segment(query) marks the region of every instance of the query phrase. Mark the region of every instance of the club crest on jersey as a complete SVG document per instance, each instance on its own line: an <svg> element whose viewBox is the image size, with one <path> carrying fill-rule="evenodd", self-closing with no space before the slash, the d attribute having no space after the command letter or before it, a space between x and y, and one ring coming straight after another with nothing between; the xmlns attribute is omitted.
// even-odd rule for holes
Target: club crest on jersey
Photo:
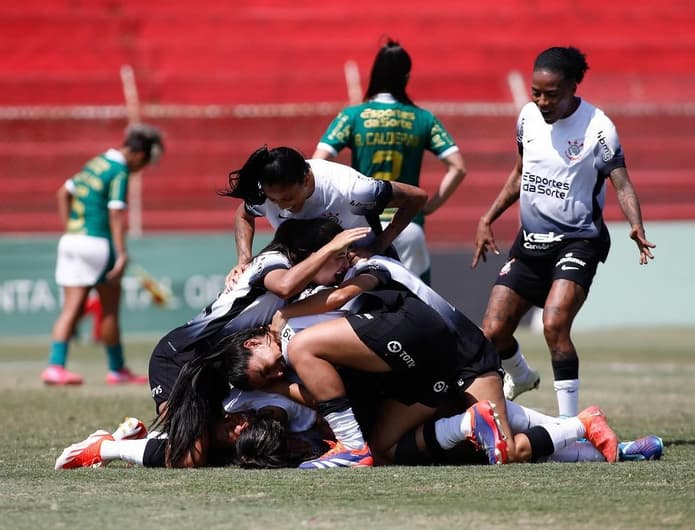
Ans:
<svg viewBox="0 0 695 530"><path fill-rule="evenodd" d="M338 213L334 212L327 211L321 214L321 218L325 218L335 222L340 225L343 226L340 222L340 218Z"/></svg>
<svg viewBox="0 0 695 530"><path fill-rule="evenodd" d="M575 160L579 159L581 154L584 143L584 139L582 138L572 140L568 140L568 147L565 152L565 156L570 160Z"/></svg>

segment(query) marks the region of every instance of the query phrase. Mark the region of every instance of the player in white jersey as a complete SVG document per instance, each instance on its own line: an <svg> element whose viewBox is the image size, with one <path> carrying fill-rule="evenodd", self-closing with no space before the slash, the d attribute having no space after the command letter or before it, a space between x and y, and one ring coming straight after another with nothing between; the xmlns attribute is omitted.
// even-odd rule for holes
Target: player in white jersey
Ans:
<svg viewBox="0 0 695 530"><path fill-rule="evenodd" d="M205 444L209 433L216 433L218 424L223 421L221 405L230 389L222 371L212 369L203 377L197 367L210 364L199 359L214 350L221 338L237 330L268 323L275 310L289 298L297 294L313 279L326 283L333 283L337 280L320 274L325 263L339 262L333 273L343 267L345 248L368 235L368 228L356 228L345 231L333 223L328 224L319 220L292 220L281 227L276 233L273 241L258 255L236 283L222 293L195 318L164 336L156 346L151 357L149 375L152 392L159 416L155 428L169 435L167 439L153 439L147 447L117 446L112 450L134 451L135 458L149 466L164 465L165 446L174 444L174 449L168 451L169 460L166 464L176 467L191 467L205 464L208 451L196 452L191 449L202 438ZM90 459L90 451L99 453L99 448L72 447L59 459L61 466L79 467L78 457ZM100 439L90 441L90 446L102 443ZM200 405L214 403L212 407Z"/></svg>
<svg viewBox="0 0 695 530"><path fill-rule="evenodd" d="M322 290L315 295L282 309L283 318L337 310L358 296L356 313L334 316L313 325L307 316L302 323L292 319L292 328L310 325L298 333L284 328L279 344L275 334L264 330L249 330L225 340L224 347L234 368L229 370L231 382L241 388L261 388L285 374L288 361L316 402L317 407L332 429L338 442L333 449L319 458L301 464L303 468L352 467L372 465L376 456L381 464L411 458L421 449L414 441L421 436L430 441L427 448L449 449L466 438L473 438L487 454L489 463L503 463L509 458L516 461L546 456L585 434L610 462L617 458L617 438L607 425L601 411L594 408L558 424L538 426L513 437L503 397L498 355L481 330L399 263L387 258L375 257L357 266L355 275L335 289ZM359 371L385 374L384 388L387 398L370 441L376 449L373 455L356 420L343 383L334 365L353 368ZM437 407L450 397L480 400L470 410L443 423L430 421ZM444 433L446 447L438 445L437 428ZM496 412L490 401L498 404Z"/></svg>
<svg viewBox="0 0 695 530"><path fill-rule="evenodd" d="M543 330L551 358L560 416L575 416L579 408L579 359L570 335L573 321L585 301L599 262L605 261L610 245L609 235L602 216L605 199L605 182L608 178L616 189L618 201L631 227L629 236L637 243L640 264L646 264L653 256L651 250L655 245L646 240L638 197L630 180L615 126L602 111L576 95L577 88L588 68L584 54L574 47L552 47L539 54L534 64L531 90L533 101L522 108L517 124L517 161L500 193L478 224L472 266L485 259L487 250L499 254L491 226L493 221L519 199L521 228L492 290L482 325L484 332L500 352L505 372L505 396L510 399L539 385L538 372L529 368L513 335L522 318L533 305L543 308Z"/></svg>
<svg viewBox="0 0 695 530"><path fill-rule="evenodd" d="M256 217L266 217L272 227L276 228L287 219L331 218L344 228L370 226L374 232L372 238L364 242L372 251L382 254L390 247L393 241L423 207L427 199L427 193L418 187L396 182L389 182L366 177L348 166L322 160L307 160L297 151L288 147L268 148L264 146L253 153L242 168L230 174L229 187L223 195L243 199L243 203L237 209L235 220L235 234L238 262L227 277L228 286L244 268L250 260ZM385 207L398 208L392 220L383 230L378 217Z"/></svg>

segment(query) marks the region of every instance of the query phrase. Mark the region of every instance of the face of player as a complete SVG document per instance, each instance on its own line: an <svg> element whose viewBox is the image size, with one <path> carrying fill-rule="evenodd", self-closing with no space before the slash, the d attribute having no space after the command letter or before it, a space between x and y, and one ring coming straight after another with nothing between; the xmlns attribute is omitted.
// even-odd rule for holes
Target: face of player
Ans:
<svg viewBox="0 0 695 530"><path fill-rule="evenodd" d="M262 184L262 190L267 198L281 209L288 210L293 213L297 213L301 211L307 199L311 194L313 190L310 184L310 177L308 174L301 183L286 185L272 185Z"/></svg>
<svg viewBox="0 0 695 530"><path fill-rule="evenodd" d="M566 79L559 73L546 70L537 70L533 72L531 91L532 99L539 109L546 123L551 124L572 114L576 109L578 105L578 100L575 96L576 88L576 83L570 81Z"/></svg>
<svg viewBox="0 0 695 530"><path fill-rule="evenodd" d="M244 347L250 350L251 354L246 372L250 387L254 389L259 389L271 382L282 378L284 374L285 365L279 345L271 336L269 332L264 335L249 339L244 342Z"/></svg>
<svg viewBox="0 0 695 530"><path fill-rule="evenodd" d="M224 448L233 447L242 431L248 426L248 413L239 412L226 414L223 420L214 425L212 443L215 447Z"/></svg>
<svg viewBox="0 0 695 530"><path fill-rule="evenodd" d="M333 255L326 261L315 275L313 279L314 283L321 285L334 285L342 280L349 266L349 264L346 251L341 251Z"/></svg>

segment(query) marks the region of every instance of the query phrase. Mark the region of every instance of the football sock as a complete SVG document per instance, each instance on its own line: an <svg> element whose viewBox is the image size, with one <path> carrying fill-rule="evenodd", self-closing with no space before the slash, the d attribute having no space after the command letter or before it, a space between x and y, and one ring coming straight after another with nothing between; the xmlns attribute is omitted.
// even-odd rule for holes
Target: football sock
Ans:
<svg viewBox="0 0 695 530"><path fill-rule="evenodd" d="M106 345L106 350L108 365L108 369L111 371L118 371L122 369L124 365L124 359L122 347L120 343L115 345L110 346Z"/></svg>
<svg viewBox="0 0 695 530"><path fill-rule="evenodd" d="M361 429L355 418L352 408L346 396L341 397L317 403L317 409L322 414L332 430L337 440L343 444L347 449L362 449L365 445L365 443Z"/></svg>
<svg viewBox="0 0 695 530"><path fill-rule="evenodd" d="M67 360L68 350L68 343L61 341L54 341L51 345L49 353L49 364L54 365L65 366Z"/></svg>
<svg viewBox="0 0 695 530"><path fill-rule="evenodd" d="M564 462L574 462L605 461L605 459L601 452L590 443L577 441L565 447L554 452L548 459L549 461Z"/></svg>
<svg viewBox="0 0 695 530"><path fill-rule="evenodd" d="M554 383L558 405L558 412L561 417L572 417L578 415L579 395L579 379L573 379L569 380L555 380Z"/></svg>
<svg viewBox="0 0 695 530"><path fill-rule="evenodd" d="M146 442L143 458L143 466L148 467L165 467L165 454L167 439L165 438L152 438L143 440Z"/></svg>
<svg viewBox="0 0 695 530"><path fill-rule="evenodd" d="M558 419L541 413L532 409L523 406L513 401L506 400L507 417L513 432L523 432L531 427L560 421Z"/></svg>
<svg viewBox="0 0 695 530"><path fill-rule="evenodd" d="M529 367L517 341L514 341L515 346L514 353L510 356L502 359L502 366L507 373L511 376L514 381L524 380L529 371Z"/></svg>
<svg viewBox="0 0 695 530"><path fill-rule="evenodd" d="M469 412L465 412L454 416L437 420L434 425L434 432L436 440L440 447L445 450L451 449L471 435L471 431L470 427L471 421Z"/></svg>
<svg viewBox="0 0 695 530"><path fill-rule="evenodd" d="M545 424L539 427L548 432L553 444L554 451L565 448L572 444L585 435L585 428L581 421L576 417L572 417L564 419L559 422Z"/></svg>
<svg viewBox="0 0 695 530"><path fill-rule="evenodd" d="M131 440L118 440L116 441L104 440L101 445L101 449L100 453L103 460L110 460L119 459L132 464L143 465L144 456L146 447L149 440L147 438L143 439Z"/></svg>

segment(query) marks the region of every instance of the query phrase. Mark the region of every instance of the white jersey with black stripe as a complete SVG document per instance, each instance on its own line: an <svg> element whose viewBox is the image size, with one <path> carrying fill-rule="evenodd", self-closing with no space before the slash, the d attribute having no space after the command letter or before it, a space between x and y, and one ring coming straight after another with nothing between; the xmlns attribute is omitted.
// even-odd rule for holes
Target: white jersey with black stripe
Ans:
<svg viewBox="0 0 695 530"><path fill-rule="evenodd" d="M251 215L258 217L265 217L274 229L287 219L303 219L326 218L332 219L345 229L371 226L366 217L373 214L377 218L390 199L392 191L390 182L373 179L366 176L346 165L319 159L307 160L314 176L315 190L307 199L299 213L280 208L269 199L259 205L245 205L246 211ZM369 244L372 240L368 238L360 244Z"/></svg>
<svg viewBox="0 0 695 530"><path fill-rule="evenodd" d="M603 112L592 104L582 100L577 110L568 117L549 124L545 122L537 106L533 103L526 104L520 112L517 123L517 146L522 159L522 168L520 198L520 216L525 243L531 244L558 243L567 238L598 238L603 226L602 213L605 201L605 180L613 169L625 166L624 156L615 126Z"/></svg>
<svg viewBox="0 0 695 530"><path fill-rule="evenodd" d="M285 304L285 300L266 290L263 282L265 275L274 270L291 268L291 263L285 255L276 251L262 252L250 262L248 267L231 288L227 288L199 314L184 325L170 333L169 340L178 351L185 350L189 345L218 333L223 329L228 333L269 323L274 313Z"/></svg>
<svg viewBox="0 0 695 530"><path fill-rule="evenodd" d="M228 395L223 402L223 408L228 413L251 411L255 411L267 407L276 407L285 411L288 418L288 431L292 433L297 433L306 431L313 427L317 419L317 413L312 409L279 394L255 390L241 390L232 386Z"/></svg>

